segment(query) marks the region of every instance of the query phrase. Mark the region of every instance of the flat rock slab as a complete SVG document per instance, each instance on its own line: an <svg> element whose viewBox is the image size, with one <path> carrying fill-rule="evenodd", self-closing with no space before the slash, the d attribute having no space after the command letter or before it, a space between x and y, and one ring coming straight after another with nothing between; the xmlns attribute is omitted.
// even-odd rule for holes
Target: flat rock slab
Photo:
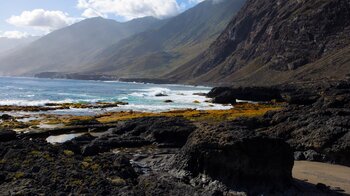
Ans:
<svg viewBox="0 0 350 196"><path fill-rule="evenodd" d="M334 188L338 187L343 190L344 190L346 194L350 194L350 167L343 166L324 163L315 162L301 161L295 161L293 171L293 177L300 180L307 180L308 183L315 184L321 183Z"/></svg>

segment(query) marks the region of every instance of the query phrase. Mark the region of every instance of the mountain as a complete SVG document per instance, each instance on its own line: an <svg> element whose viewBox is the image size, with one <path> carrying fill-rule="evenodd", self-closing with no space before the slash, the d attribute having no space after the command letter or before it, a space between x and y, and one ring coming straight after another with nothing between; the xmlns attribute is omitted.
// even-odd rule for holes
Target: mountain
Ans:
<svg viewBox="0 0 350 196"><path fill-rule="evenodd" d="M164 77L181 83L227 85L268 85L296 81L306 81L328 79L340 79L350 75L350 0L248 0L248 2L229 24L226 29L208 49L187 63L186 63Z"/></svg>
<svg viewBox="0 0 350 196"><path fill-rule="evenodd" d="M9 52L25 46L38 39L40 37L33 36L28 37L19 39L14 39L10 38L0 37L0 55L4 53L8 53Z"/></svg>
<svg viewBox="0 0 350 196"><path fill-rule="evenodd" d="M243 5L246 0L207 0L203 2L179 15L168 20L166 24L157 29L149 30L120 41L97 54L92 61L85 66L84 73L90 73L111 74L120 77L136 78L141 77L147 77L155 78L174 69L193 58L205 50L221 33L233 17Z"/></svg>
<svg viewBox="0 0 350 196"><path fill-rule="evenodd" d="M155 28L162 23L159 20L152 17L145 17L147 18L136 19L125 23L121 23L111 20L100 18L95 18L87 19L62 29L53 32L43 37L24 48L11 53L0 59L0 74L5 75L31 75L38 72L45 71L79 71L81 65L90 60L94 55L98 51L111 45L123 39L151 28Z"/></svg>

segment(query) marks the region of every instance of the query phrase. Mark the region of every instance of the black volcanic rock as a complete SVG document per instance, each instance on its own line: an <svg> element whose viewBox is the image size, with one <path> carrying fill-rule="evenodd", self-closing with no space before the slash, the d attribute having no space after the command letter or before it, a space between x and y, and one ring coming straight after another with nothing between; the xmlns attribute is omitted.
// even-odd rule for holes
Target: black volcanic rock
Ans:
<svg viewBox="0 0 350 196"><path fill-rule="evenodd" d="M225 91L227 92L224 92L220 94L212 99L212 103L223 104L234 104L236 103L236 99L234 95L229 91Z"/></svg>
<svg viewBox="0 0 350 196"><path fill-rule="evenodd" d="M159 97L164 97L169 96L167 94L159 93L154 96Z"/></svg>
<svg viewBox="0 0 350 196"><path fill-rule="evenodd" d="M4 114L0 116L1 121L2 120L6 120L4 121L9 120L15 119L14 118L14 117L10 115L6 114Z"/></svg>
<svg viewBox="0 0 350 196"><path fill-rule="evenodd" d="M257 135L254 131L242 126L233 123L227 123L219 126L207 127L197 130L192 134L180 153L177 157L177 160L174 165L180 169L188 171L194 176L198 175L202 173L207 175L214 179L224 183L235 190L244 190L251 194L257 191L261 193L265 192L281 190L289 186L292 180L292 175L291 173L294 162L292 149L283 140L267 138Z"/></svg>
<svg viewBox="0 0 350 196"><path fill-rule="evenodd" d="M214 103L218 103L225 104L229 103L234 104L236 99L242 100L255 101L270 101L272 100L281 101L282 99L281 93L279 89L271 87L242 87L238 88L222 87L216 87L211 90L207 95L207 97L212 98Z"/></svg>
<svg viewBox="0 0 350 196"><path fill-rule="evenodd" d="M182 147L186 142L188 137L196 128L191 122L183 118L179 117L173 117L175 118L167 117L147 117L145 118L136 119L125 122L122 126L114 128L113 133L134 136L139 136L151 142L154 142L160 145L170 146L177 147Z"/></svg>
<svg viewBox="0 0 350 196"><path fill-rule="evenodd" d="M43 195L67 195L71 194L76 195L107 195L119 193L124 193L131 189L136 182L137 176L129 161L125 156L113 154L105 154L95 157L84 158L58 146L54 146L47 143L43 140L18 140L9 142L0 142L0 185L1 195L33 195L33 193Z"/></svg>
<svg viewBox="0 0 350 196"><path fill-rule="evenodd" d="M285 101L291 104L305 105L309 105L315 103L320 97L320 95L314 92L312 92L305 90L297 90L295 91L283 92L281 95Z"/></svg>
<svg viewBox="0 0 350 196"><path fill-rule="evenodd" d="M120 124L120 126L113 128L108 131L109 133L103 135L96 139L91 141L88 145L84 146L82 149L84 155L94 155L101 152L106 152L114 148L132 148L145 146L155 144L160 147L182 147L186 142L188 137L196 128L191 122L180 117L175 117L171 118L167 117L147 117L145 118L133 119Z"/></svg>
<svg viewBox="0 0 350 196"><path fill-rule="evenodd" d="M304 157L309 160L324 161L329 161L350 166L350 140L349 136L350 130L350 112L349 108L350 104L350 82L342 81L340 82L329 82L325 87L321 87L309 88L309 93L302 94L303 100L312 100L312 102L298 102L290 105L286 108L280 111L269 112L263 118L265 122L269 120L269 125L266 125L260 130L267 135L281 138L289 143L295 151L304 152ZM314 100L316 93L319 98ZM307 95L312 96L309 99Z"/></svg>
<svg viewBox="0 0 350 196"><path fill-rule="evenodd" d="M13 140L17 139L16 138L16 132L11 130L0 130L0 142L5 142Z"/></svg>

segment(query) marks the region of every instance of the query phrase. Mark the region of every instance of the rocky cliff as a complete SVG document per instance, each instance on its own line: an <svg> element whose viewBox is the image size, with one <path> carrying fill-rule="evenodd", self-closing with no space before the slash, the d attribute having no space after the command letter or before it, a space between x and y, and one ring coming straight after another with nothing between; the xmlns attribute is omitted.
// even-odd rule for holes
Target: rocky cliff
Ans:
<svg viewBox="0 0 350 196"><path fill-rule="evenodd" d="M345 0L249 0L239 13L230 23L226 29L212 45L209 49L188 63L166 76L181 82L196 83L204 83L250 85L266 85L282 83L287 81L308 80L327 78L344 78L346 74L350 73L350 1Z"/></svg>

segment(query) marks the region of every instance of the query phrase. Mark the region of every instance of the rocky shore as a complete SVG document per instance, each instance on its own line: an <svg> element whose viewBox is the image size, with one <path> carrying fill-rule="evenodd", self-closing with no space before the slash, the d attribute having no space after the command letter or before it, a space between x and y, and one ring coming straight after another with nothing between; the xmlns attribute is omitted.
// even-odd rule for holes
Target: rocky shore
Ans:
<svg viewBox="0 0 350 196"><path fill-rule="evenodd" d="M47 130L25 129L18 133L4 128L0 132L0 189L4 195L110 195L262 195L340 195L342 190L322 184L314 184L294 179L292 173L294 160L304 160L336 163L350 167L350 81L336 81L325 84L297 84L267 88L256 87L244 88L215 88L207 96L222 103L234 104L234 109L226 111L176 111L156 114L130 112L106 114L94 117L50 117L51 121L64 124L64 128ZM46 141L48 136L72 133L82 133L70 140L52 144ZM236 99L259 101L266 103L248 104L236 103ZM1 123L12 120L10 116L3 116Z"/></svg>
<svg viewBox="0 0 350 196"><path fill-rule="evenodd" d="M249 120L248 122L243 122L246 120L238 120L239 122L254 126L257 131L270 137L280 138L289 143L295 152L295 158L298 160L304 160L330 162L350 166L350 132L350 81L326 81L323 83L302 83L290 85L278 86L262 90L258 87L246 88L227 88L223 91L218 88L209 93L214 100L218 97L223 97L227 100L230 100L237 95L237 97L244 97L249 100L259 100L264 101L266 98L265 92L280 92L268 94L275 96L268 97L277 100L282 100L288 103L283 110L267 112L264 116ZM256 94L250 93L257 89Z"/></svg>

